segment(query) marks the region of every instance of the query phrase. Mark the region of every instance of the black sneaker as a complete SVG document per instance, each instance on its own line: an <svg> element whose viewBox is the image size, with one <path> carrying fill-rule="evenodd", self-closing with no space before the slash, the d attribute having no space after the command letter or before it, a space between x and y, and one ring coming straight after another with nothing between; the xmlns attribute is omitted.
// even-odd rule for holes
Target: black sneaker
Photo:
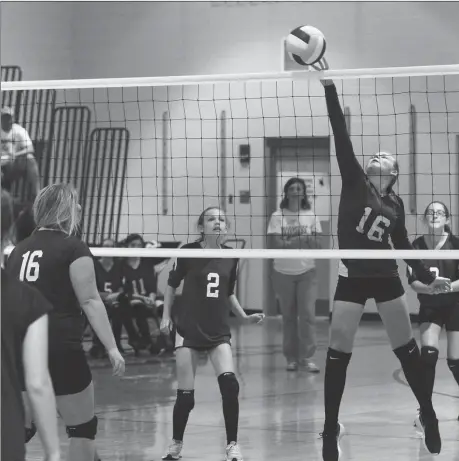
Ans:
<svg viewBox="0 0 459 461"><path fill-rule="evenodd" d="M441 438L438 425L438 420L435 416L427 418L420 412L419 412L416 426L422 428L425 447L432 454L439 454L441 451Z"/></svg>
<svg viewBox="0 0 459 461"><path fill-rule="evenodd" d="M323 461L339 461L341 454L341 449L339 443L340 439L344 432L344 426L340 423L338 423L335 431L330 431L325 429L320 435L323 440L323 444L322 453Z"/></svg>

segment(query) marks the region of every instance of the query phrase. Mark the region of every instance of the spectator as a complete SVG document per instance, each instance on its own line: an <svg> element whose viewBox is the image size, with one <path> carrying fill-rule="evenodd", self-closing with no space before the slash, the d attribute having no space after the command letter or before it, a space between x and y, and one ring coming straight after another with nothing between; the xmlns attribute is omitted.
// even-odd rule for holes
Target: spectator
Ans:
<svg viewBox="0 0 459 461"><path fill-rule="evenodd" d="M2 190L1 195L1 255L2 261L1 282L2 286L1 295L1 422L2 429L1 459L11 461L25 461L25 442L35 434L35 426L25 431L25 419L22 392L24 385L28 395L28 400L32 409L47 461L58 461L60 457L57 421L56 402L48 369L48 313L52 308L49 302L35 289L7 274L3 267L3 253L13 222L12 200L9 194Z"/></svg>
<svg viewBox="0 0 459 461"><path fill-rule="evenodd" d="M124 279L123 290L125 297L123 302L129 306L132 317L135 319L137 327L139 331L141 348L148 348L152 354L156 354L160 352L161 346L158 341L160 337L159 320L156 307L157 283L157 276L152 264L147 258L134 257L130 257L125 260L123 267L123 277ZM138 234L130 234L126 239L124 243L129 248L145 248L145 243L142 237ZM154 339L152 339L148 319L152 315L156 325L156 334Z"/></svg>
<svg viewBox="0 0 459 461"><path fill-rule="evenodd" d="M121 353L124 353L124 349L121 343L121 336L123 324L128 334L128 343L136 350L140 348L140 343L137 332L133 324L132 317L120 304L120 296L123 292L123 279L122 262L118 259L111 257L101 257L95 261L95 268L98 290L106 308L108 316L111 321L113 332L117 346ZM105 356L105 350L97 335L93 333L93 345L90 351L90 355L94 358L100 358ZM102 243L102 247L111 248L115 247L115 242L109 238Z"/></svg>
<svg viewBox="0 0 459 461"><path fill-rule="evenodd" d="M287 362L287 370L296 372L299 364L304 365L309 372L318 373L319 369L312 360L316 350L315 313L315 305L317 297L317 279L314 259L274 259L273 284L283 317L283 352ZM268 233L274 235L275 247L279 249L294 249L319 248L317 234L321 234L321 226L319 221L312 210L306 189L306 184L301 178L293 177L286 182L284 189L284 197L280 204L280 209L273 213L269 222Z"/></svg>
<svg viewBox="0 0 459 461"><path fill-rule="evenodd" d="M18 242L29 236L35 227L31 207L35 198L40 190L40 183L38 166L34 154L34 147L27 131L17 123L13 123L13 110L9 107L4 107L1 111L1 156L2 186L6 189L11 192L14 184L21 178L25 181L25 196L20 198L14 205L14 215L16 219L16 236Z"/></svg>

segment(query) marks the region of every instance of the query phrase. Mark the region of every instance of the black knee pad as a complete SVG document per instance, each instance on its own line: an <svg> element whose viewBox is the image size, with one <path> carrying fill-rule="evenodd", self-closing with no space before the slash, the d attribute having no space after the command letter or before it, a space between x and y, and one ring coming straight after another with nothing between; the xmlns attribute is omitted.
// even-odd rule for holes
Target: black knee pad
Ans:
<svg viewBox="0 0 459 461"><path fill-rule="evenodd" d="M195 405L194 390L177 390L177 396L176 405L182 409L187 411L189 412L193 409Z"/></svg>
<svg viewBox="0 0 459 461"><path fill-rule="evenodd" d="M223 401L224 400L237 398L239 393L239 384L237 378L233 372L222 373L218 378L218 381Z"/></svg>
<svg viewBox="0 0 459 461"><path fill-rule="evenodd" d="M421 358L424 364L428 366L435 367L438 360L438 358L439 352L437 348L429 346L422 346L421 349Z"/></svg>
<svg viewBox="0 0 459 461"><path fill-rule="evenodd" d="M91 440L94 440L97 433L98 418L95 415L91 420L85 423L79 425L73 426L67 426L66 429L69 438L83 438Z"/></svg>
<svg viewBox="0 0 459 461"><path fill-rule="evenodd" d="M27 443L33 438L37 431L37 429L34 423L32 422L31 428L25 428L25 443Z"/></svg>

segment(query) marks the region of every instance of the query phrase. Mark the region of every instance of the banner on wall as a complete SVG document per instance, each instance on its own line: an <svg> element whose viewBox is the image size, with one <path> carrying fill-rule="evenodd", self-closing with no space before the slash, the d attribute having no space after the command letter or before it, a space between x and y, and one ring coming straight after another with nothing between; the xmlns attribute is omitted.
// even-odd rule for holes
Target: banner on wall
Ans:
<svg viewBox="0 0 459 461"><path fill-rule="evenodd" d="M320 221L329 221L331 209L330 206L330 178L329 174L321 172L301 172L299 175L297 171L284 171L286 170L277 172L278 196L277 205L279 205L283 197L283 189L288 180L293 177L299 177L305 181L307 189L307 194L310 200L313 212L319 217Z"/></svg>

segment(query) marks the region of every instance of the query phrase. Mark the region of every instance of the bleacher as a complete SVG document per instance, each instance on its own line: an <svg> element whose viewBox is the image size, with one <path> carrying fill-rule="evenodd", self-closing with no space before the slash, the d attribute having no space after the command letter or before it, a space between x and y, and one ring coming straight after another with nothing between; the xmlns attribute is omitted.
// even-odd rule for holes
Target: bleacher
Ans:
<svg viewBox="0 0 459 461"><path fill-rule="evenodd" d="M44 90L2 91L2 107L7 106L14 110L14 121L27 130L34 145L35 155L39 168L42 186L61 181L72 181L79 192L84 213L82 226L83 238L90 246L99 245L106 237L119 241L121 214L128 152L130 138L129 131L123 127L98 128L93 121L90 108L83 105L68 105L59 101L59 95L55 89ZM1 66L1 81L21 81L23 77L22 69L18 66ZM20 197L25 192L19 183L13 192Z"/></svg>

